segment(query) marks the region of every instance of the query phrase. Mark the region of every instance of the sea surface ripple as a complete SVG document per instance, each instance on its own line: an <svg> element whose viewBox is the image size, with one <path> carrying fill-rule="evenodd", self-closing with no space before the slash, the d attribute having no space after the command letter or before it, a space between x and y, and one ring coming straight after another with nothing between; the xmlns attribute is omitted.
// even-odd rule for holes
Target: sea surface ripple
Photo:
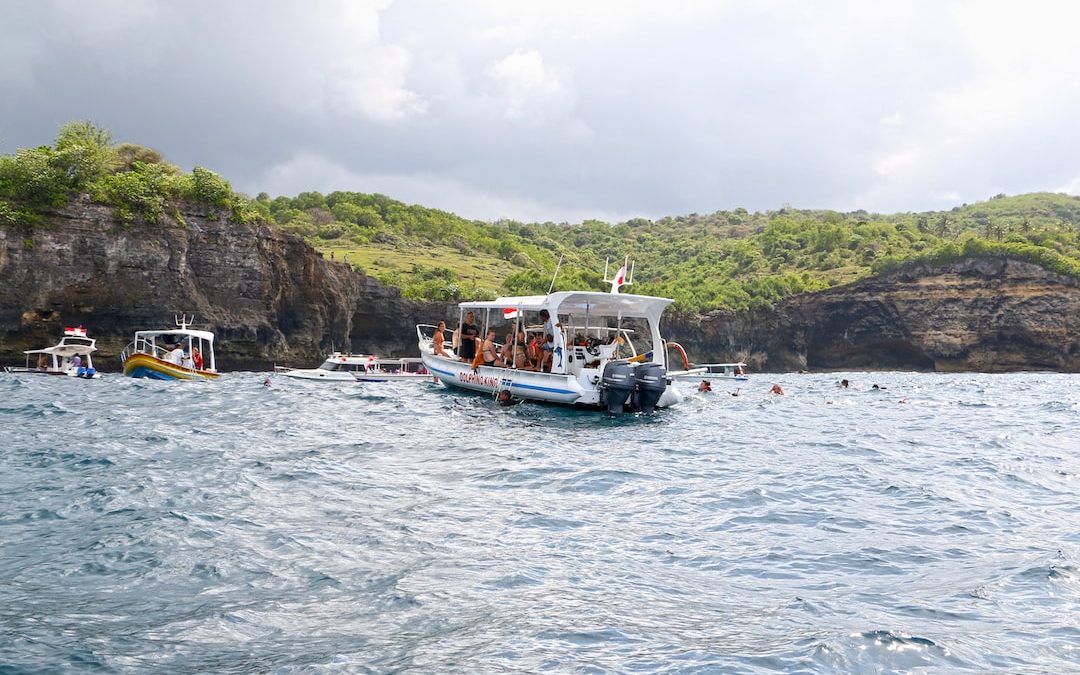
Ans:
<svg viewBox="0 0 1080 675"><path fill-rule="evenodd" d="M108 376L98 381L0 374L0 673L107 672L161 673L512 672L1076 672L1080 661L1080 377L1051 374L998 375L879 373L758 376L738 388L725 384L654 416L616 416L527 403L510 407L431 383L328 385L236 372L215 383L165 383ZM768 394L777 381L788 395Z"/></svg>

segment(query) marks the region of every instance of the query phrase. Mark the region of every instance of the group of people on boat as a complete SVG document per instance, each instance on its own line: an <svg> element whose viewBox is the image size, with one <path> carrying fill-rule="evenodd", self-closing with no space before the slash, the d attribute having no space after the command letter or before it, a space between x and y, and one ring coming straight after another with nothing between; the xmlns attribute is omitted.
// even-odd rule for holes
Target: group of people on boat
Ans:
<svg viewBox="0 0 1080 675"><path fill-rule="evenodd" d="M562 324L555 321L548 310L539 310L539 323L543 324L542 331L535 328L526 330L524 323L512 326L501 343L497 341L498 335L495 328L489 328L483 336L476 323L476 315L473 311L465 312L464 319L453 334L454 349L447 346L445 321L438 322L432 341L432 348L436 356L442 356L471 364L475 368L483 365L547 373L551 372L552 356L555 350L555 332L562 329Z"/></svg>
<svg viewBox="0 0 1080 675"><path fill-rule="evenodd" d="M533 331L531 338L521 323L516 329L512 326L501 344L497 342L497 331L490 327L482 337L473 311L468 311L460 326L454 332L453 339L456 349L447 346L445 321L439 321L431 343L435 355L459 360L470 364L474 367L485 366L544 372L550 372L552 359L555 348L555 331L561 329L561 324L553 320L548 310L541 310L538 314L539 320L543 325L542 333Z"/></svg>
<svg viewBox="0 0 1080 675"><path fill-rule="evenodd" d="M177 343L169 349L163 359L174 365L187 369L203 370L203 358L199 349L195 347L185 349L184 343Z"/></svg>

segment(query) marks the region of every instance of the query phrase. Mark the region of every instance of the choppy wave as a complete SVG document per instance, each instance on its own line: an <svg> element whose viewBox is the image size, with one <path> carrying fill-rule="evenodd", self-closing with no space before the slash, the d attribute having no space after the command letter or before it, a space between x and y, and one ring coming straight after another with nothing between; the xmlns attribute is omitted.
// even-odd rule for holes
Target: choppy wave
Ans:
<svg viewBox="0 0 1080 675"><path fill-rule="evenodd" d="M685 402L651 417L606 415L527 403L504 409L489 399L423 383L324 384L233 373L212 384L1 376L0 531L0 672L336 672L667 671L720 672L1071 671L1078 664L1080 585L1080 391L1080 377L1058 375L843 374L760 377ZM767 394L772 381L782 383L786 397Z"/></svg>

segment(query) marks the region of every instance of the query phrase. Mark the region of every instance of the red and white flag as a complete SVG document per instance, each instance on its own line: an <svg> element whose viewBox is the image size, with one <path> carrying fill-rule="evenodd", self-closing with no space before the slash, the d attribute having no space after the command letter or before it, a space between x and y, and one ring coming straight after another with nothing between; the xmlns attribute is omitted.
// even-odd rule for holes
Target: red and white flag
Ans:
<svg viewBox="0 0 1080 675"><path fill-rule="evenodd" d="M65 327L64 334L70 336L79 336L86 337L86 330L81 326L76 327Z"/></svg>
<svg viewBox="0 0 1080 675"><path fill-rule="evenodd" d="M611 281L611 293L618 293L618 289L626 283L626 272L627 274L626 264L624 263L620 268Z"/></svg>
<svg viewBox="0 0 1080 675"><path fill-rule="evenodd" d="M507 308L503 310L504 320L510 320L515 319L519 315L519 311L514 308Z"/></svg>

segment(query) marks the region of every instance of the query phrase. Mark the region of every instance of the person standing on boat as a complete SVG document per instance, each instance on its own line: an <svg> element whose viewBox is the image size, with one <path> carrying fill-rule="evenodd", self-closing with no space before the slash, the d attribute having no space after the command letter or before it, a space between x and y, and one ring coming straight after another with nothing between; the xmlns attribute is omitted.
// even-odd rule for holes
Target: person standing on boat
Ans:
<svg viewBox="0 0 1080 675"><path fill-rule="evenodd" d="M480 335L479 330L475 323L475 315L473 311L468 311L464 321L459 328L460 336L460 342L459 355L462 361L468 362L472 362L476 355Z"/></svg>
<svg viewBox="0 0 1080 675"><path fill-rule="evenodd" d="M203 370L203 359L200 350L197 348L193 348L192 353L192 358L195 369L199 370Z"/></svg>
<svg viewBox="0 0 1080 675"><path fill-rule="evenodd" d="M439 321L432 342L434 354L438 356L450 357L451 355L446 352L443 346L445 341L444 332L446 326L444 321Z"/></svg>
<svg viewBox="0 0 1080 675"><path fill-rule="evenodd" d="M183 362L184 354L182 345L178 343L166 356L166 360L174 365L181 366Z"/></svg>

